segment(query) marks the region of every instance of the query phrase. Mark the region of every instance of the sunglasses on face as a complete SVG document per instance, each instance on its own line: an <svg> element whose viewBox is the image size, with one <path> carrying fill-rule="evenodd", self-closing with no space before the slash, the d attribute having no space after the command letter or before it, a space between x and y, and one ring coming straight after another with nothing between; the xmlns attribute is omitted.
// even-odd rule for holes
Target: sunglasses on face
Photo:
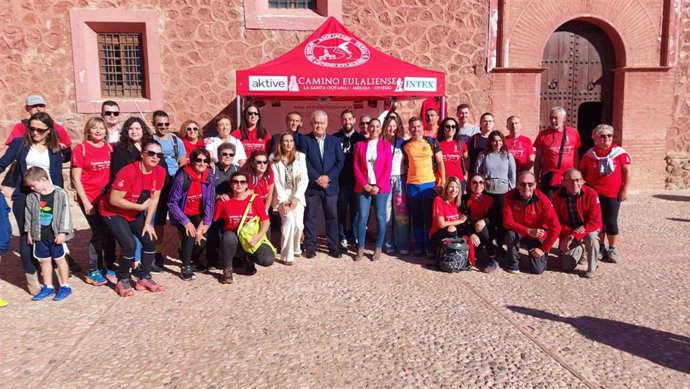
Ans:
<svg viewBox="0 0 690 389"><path fill-rule="evenodd" d="M445 125L444 128L447 129L455 129L458 127L455 125Z"/></svg>
<svg viewBox="0 0 690 389"><path fill-rule="evenodd" d="M223 153L222 151L221 156L226 157L234 157L235 155L234 153L224 152Z"/></svg>
<svg viewBox="0 0 690 389"><path fill-rule="evenodd" d="M260 165L265 164L269 163L268 162L267 160L255 160L255 163Z"/></svg>
<svg viewBox="0 0 690 389"><path fill-rule="evenodd" d="M120 112L118 111L104 111L103 114L103 116L111 116L115 117L119 116Z"/></svg>
<svg viewBox="0 0 690 389"><path fill-rule="evenodd" d="M247 181L245 180L232 180L232 184L242 185L247 184Z"/></svg>
<svg viewBox="0 0 690 389"><path fill-rule="evenodd" d="M199 129L199 128L194 127L190 127L186 129L187 132L196 131L200 130Z"/></svg>
<svg viewBox="0 0 690 389"><path fill-rule="evenodd" d="M518 184L522 187L533 187L537 184L534 182L521 182Z"/></svg>
<svg viewBox="0 0 690 389"><path fill-rule="evenodd" d="M151 157L155 157L159 159L162 159L164 155L162 154L164 153L159 153L154 151L148 150L147 150L144 152L146 156Z"/></svg>
<svg viewBox="0 0 690 389"><path fill-rule="evenodd" d="M209 162L209 160L204 158L198 158L198 157L194 159L193 162L197 163L201 163L208 164Z"/></svg>
<svg viewBox="0 0 690 389"><path fill-rule="evenodd" d="M259 112L256 112L250 111L245 114L248 116L259 116Z"/></svg>
<svg viewBox="0 0 690 389"><path fill-rule="evenodd" d="M613 134L601 134L600 137L602 139L612 138L613 136Z"/></svg>
<svg viewBox="0 0 690 389"><path fill-rule="evenodd" d="M50 128L43 128L29 127L29 131L32 132L36 132L40 134L42 134L50 130L48 129Z"/></svg>
<svg viewBox="0 0 690 389"><path fill-rule="evenodd" d="M471 181L471 184L476 185L482 185L486 182L482 181Z"/></svg>
<svg viewBox="0 0 690 389"><path fill-rule="evenodd" d="M157 123L156 126L159 127L168 127L170 126L170 122L160 122L162 123Z"/></svg>
<svg viewBox="0 0 690 389"><path fill-rule="evenodd" d="M368 120L367 122L361 121L363 122L358 123L362 126L365 126L369 124Z"/></svg>

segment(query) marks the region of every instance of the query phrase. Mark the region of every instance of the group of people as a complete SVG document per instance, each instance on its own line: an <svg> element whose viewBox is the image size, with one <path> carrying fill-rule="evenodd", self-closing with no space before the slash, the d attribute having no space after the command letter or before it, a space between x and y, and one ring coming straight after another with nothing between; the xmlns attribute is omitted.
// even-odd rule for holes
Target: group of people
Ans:
<svg viewBox="0 0 690 389"><path fill-rule="evenodd" d="M327 112L318 110L310 113L310 132L301 132L302 114L291 111L286 118L286 128L272 136L262 123L260 108L249 104L243 111L240 126L234 130L229 117L222 114L214 120L217 136L205 137L198 121L186 120L174 134L168 113L155 110L150 123L134 115L120 124L118 103L104 101L100 116L86 120L83 142L73 147L66 131L45 112L46 103L42 95L29 95L25 103L29 118L17 124L6 143L10 146L0 161L0 171L13 175L12 206L19 229L20 254L32 299L63 299L70 295L68 241L73 235L69 201L63 185L62 164L71 160L71 175L77 201L90 227L88 283L101 286L112 280L119 296L131 296L135 290L163 291L151 274L162 272L165 264L161 249L167 220L176 228L179 241L180 277L187 281L205 269L221 269L220 283L233 283L233 267L254 275L257 265L270 266L275 261L291 266L299 256L316 257L318 226L324 225L329 256L339 258L353 248L355 262L364 259L367 238L375 240L371 261L380 259L382 253L434 257L445 236L465 235L475 248L476 259L486 273L503 265L509 273L520 271L518 248L523 243L529 250L529 266L536 274L545 271L547 254L558 239L562 269L570 271L587 258L587 276L594 275L599 255L611 262L617 261L618 210L629 183L629 155L613 142L613 127L601 124L593 132L595 147L579 158L580 139L576 129L564 126L566 112L558 106L551 111L550 127L540 133L535 142L520 134L520 118L512 115L507 122L507 134L495 129L492 113L482 114L479 127L469 124L469 105L457 106L457 117L450 117L433 101L424 103L420 117L411 117L406 125L394 108L377 117L361 116L357 132L355 113L347 109L340 114L341 128L331 136ZM280 223L278 258L271 242L271 224ZM53 263L58 267L60 288L53 290ZM369 229L372 205L375 222Z"/></svg>

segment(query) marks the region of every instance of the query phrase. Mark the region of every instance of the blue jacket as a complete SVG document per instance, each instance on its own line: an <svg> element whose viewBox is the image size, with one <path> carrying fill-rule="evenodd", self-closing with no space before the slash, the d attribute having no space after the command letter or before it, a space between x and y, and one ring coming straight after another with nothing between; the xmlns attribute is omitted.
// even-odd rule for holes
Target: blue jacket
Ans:
<svg viewBox="0 0 690 389"><path fill-rule="evenodd" d="M7 203L4 196L0 195L0 255L5 254L9 249L12 236L12 227L9 218L10 208Z"/></svg>
<svg viewBox="0 0 690 389"><path fill-rule="evenodd" d="M13 201L19 197L20 192L25 195L31 192L29 188L23 185L23 178L27 170L26 158L31 147L24 145L24 137L13 140L6 152L0 159L0 173L4 172L9 165L16 160L18 161L19 175L15 189L11 197ZM71 149L66 149L55 153L49 150L50 170L50 177L53 184L64 189L64 184L62 172L62 168L63 162L69 161L71 154Z"/></svg>
<svg viewBox="0 0 690 389"><path fill-rule="evenodd" d="M324 189L315 183L315 180L322 175L327 175L330 179L330 185L325 189L326 195L331 196L339 194L339 184L338 179L345 162L345 157L342 148L340 139L326 133L324 144L324 152L322 158L318 143L313 133L301 137L302 152L306 155L306 159L309 183L305 193L307 195L314 194L324 190Z"/></svg>
<svg viewBox="0 0 690 389"><path fill-rule="evenodd" d="M174 177L168 201L169 212L171 221L173 225L179 225L183 226L189 222L189 218L184 213L189 187L191 183L191 179L183 166ZM209 170L206 181L202 181L202 201L203 207L202 214L204 225L209 226L211 225L214 213L215 195L215 176L213 172Z"/></svg>

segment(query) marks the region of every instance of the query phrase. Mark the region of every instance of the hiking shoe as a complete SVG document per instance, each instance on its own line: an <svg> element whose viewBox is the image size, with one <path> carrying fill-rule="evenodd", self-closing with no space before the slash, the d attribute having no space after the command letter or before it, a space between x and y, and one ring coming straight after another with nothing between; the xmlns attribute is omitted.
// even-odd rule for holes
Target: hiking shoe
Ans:
<svg viewBox="0 0 690 389"><path fill-rule="evenodd" d="M86 282L95 286L100 286L104 285L108 282L107 281L99 269L95 269L97 270L91 270L88 274L86 278Z"/></svg>
<svg viewBox="0 0 690 389"><path fill-rule="evenodd" d="M482 271L485 273L491 273L498 269L499 265L497 261L493 259L491 259L488 264Z"/></svg>
<svg viewBox="0 0 690 389"><path fill-rule="evenodd" d="M0 299L0 307L4 307L8 305L8 302L2 299Z"/></svg>
<svg viewBox="0 0 690 389"><path fill-rule="evenodd" d="M117 275L114 270L110 269L107 269L103 271L103 272L106 279L114 283L118 282L117 281Z"/></svg>
<svg viewBox="0 0 690 389"><path fill-rule="evenodd" d="M512 263L514 264L510 264L506 269L506 271L512 274L518 274L520 273L519 264L517 263Z"/></svg>
<svg viewBox="0 0 690 389"><path fill-rule="evenodd" d="M248 257L244 257L243 260L244 266L244 270L245 274L250 276L256 274L257 270L253 261Z"/></svg>
<svg viewBox="0 0 690 389"><path fill-rule="evenodd" d="M160 274L164 272L163 268L158 266L156 263L154 263L151 265L151 269L150 271L151 273L155 273Z"/></svg>
<svg viewBox="0 0 690 389"><path fill-rule="evenodd" d="M233 272L232 268L227 268L223 270L223 273L220 278L220 283L223 284L232 284L233 282Z"/></svg>
<svg viewBox="0 0 690 389"><path fill-rule="evenodd" d="M135 285L135 289L139 291L147 290L151 292L159 292L163 291L164 287L158 284L151 278L145 278L138 281L137 281Z"/></svg>
<svg viewBox="0 0 690 389"><path fill-rule="evenodd" d="M346 252L348 251L348 243L347 239L344 239L340 241L340 247L341 251Z"/></svg>
<svg viewBox="0 0 690 389"><path fill-rule="evenodd" d="M61 286L56 293L54 298L52 299L55 301L59 301L63 300L68 297L72 294L72 288L68 286Z"/></svg>
<svg viewBox="0 0 690 389"><path fill-rule="evenodd" d="M317 256L314 250L306 250L305 253L305 258L310 259L311 259Z"/></svg>
<svg viewBox="0 0 690 389"><path fill-rule="evenodd" d="M605 258L607 262L613 263L617 263L618 261L618 252L616 247L609 247L605 254Z"/></svg>
<svg viewBox="0 0 690 389"><path fill-rule="evenodd" d="M50 296L50 295L54 294L54 288L43 285L39 291L34 297L33 295L32 301L39 301L44 299Z"/></svg>
<svg viewBox="0 0 690 389"><path fill-rule="evenodd" d="M134 291L131 286L130 281L129 279L122 279L124 280L119 280L116 284L115 290L117 294L121 297L129 297L134 295Z"/></svg>
<svg viewBox="0 0 690 389"><path fill-rule="evenodd" d="M607 250L605 244L601 243L600 242L599 249L599 260L604 260L606 256Z"/></svg>
<svg viewBox="0 0 690 389"><path fill-rule="evenodd" d="M185 281L190 281L196 278L191 266L187 266L183 267L180 274L180 278Z"/></svg>

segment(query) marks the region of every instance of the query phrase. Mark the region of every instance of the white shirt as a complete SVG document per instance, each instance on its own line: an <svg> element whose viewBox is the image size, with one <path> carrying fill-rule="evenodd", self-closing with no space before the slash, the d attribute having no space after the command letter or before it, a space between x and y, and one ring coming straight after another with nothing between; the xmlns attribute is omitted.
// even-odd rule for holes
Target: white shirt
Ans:
<svg viewBox="0 0 690 389"><path fill-rule="evenodd" d="M317 142L319 146L321 156L323 159L324 152L325 140L325 136L324 136L321 138L316 137Z"/></svg>
<svg viewBox="0 0 690 389"><path fill-rule="evenodd" d="M108 143L115 144L113 143L118 143L120 139L120 127L117 128L117 129L111 132L110 130L107 130L108 136Z"/></svg>
<svg viewBox="0 0 690 389"><path fill-rule="evenodd" d="M376 163L377 155L378 139L368 141L366 155L367 166L368 178L368 183L371 185L377 185L376 178L374 167Z"/></svg>
<svg viewBox="0 0 690 389"><path fill-rule="evenodd" d="M30 168L35 166L43 168L46 172L50 173L50 162L50 158L48 149L45 149L42 153L37 151L33 146L30 148L26 158L27 170ZM49 173L48 177L50 181L50 174Z"/></svg>
<svg viewBox="0 0 690 389"><path fill-rule="evenodd" d="M247 159L246 153L241 141L233 136L230 136L230 142L225 142L217 137L208 138L212 141L204 146L208 150L214 162L218 163L218 158L217 151L219 146L224 143L229 143L235 145L235 156L233 160L233 164L239 166L239 161Z"/></svg>

